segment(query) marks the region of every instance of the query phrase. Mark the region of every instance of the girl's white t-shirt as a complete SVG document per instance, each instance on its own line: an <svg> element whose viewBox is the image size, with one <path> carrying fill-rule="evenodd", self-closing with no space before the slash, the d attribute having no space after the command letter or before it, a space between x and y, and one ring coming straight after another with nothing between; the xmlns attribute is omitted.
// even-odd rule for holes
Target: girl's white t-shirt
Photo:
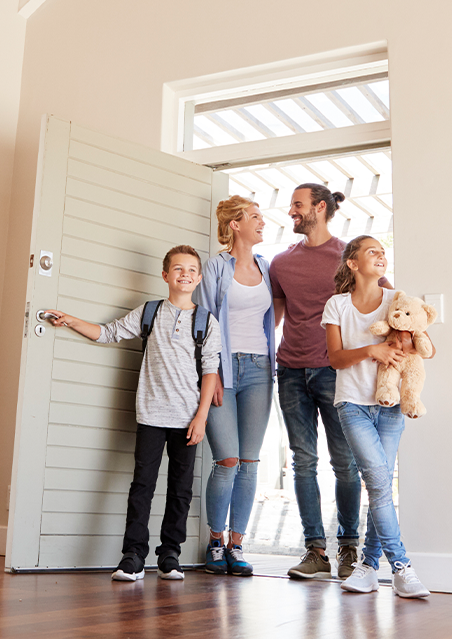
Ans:
<svg viewBox="0 0 452 639"><path fill-rule="evenodd" d="M254 286L241 285L234 278L228 292L229 327L232 353L240 352L245 353L268 355L269 349L267 340L264 330L264 316L271 305L271 298L269 290L263 278L261 284Z"/></svg>
<svg viewBox="0 0 452 639"><path fill-rule="evenodd" d="M368 314L361 314L352 303L351 293L334 295L326 303L321 322L323 329L328 324L338 325L341 329L342 343L345 350L357 349L372 344L377 344L385 341L384 337L372 335L369 329L370 325L377 321L387 319L388 310L396 291L383 288L383 295L381 304L376 310ZM375 399L378 363L369 358L348 368L337 370L335 398L334 402L335 406L342 402L349 402L361 405L377 405Z"/></svg>

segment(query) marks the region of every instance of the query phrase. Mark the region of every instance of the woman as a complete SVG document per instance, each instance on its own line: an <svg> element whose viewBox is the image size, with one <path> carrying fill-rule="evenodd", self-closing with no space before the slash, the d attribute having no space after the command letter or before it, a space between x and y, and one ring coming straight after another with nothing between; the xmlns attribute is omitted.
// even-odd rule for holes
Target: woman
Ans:
<svg viewBox="0 0 452 639"><path fill-rule="evenodd" d="M256 489L259 454L267 425L271 407L273 377L275 367L274 315L268 264L261 256L252 254L253 246L263 241L264 220L257 204L238 195L219 203L216 213L218 220L218 238L224 249L220 254L208 260L203 269L203 278L195 293L195 301L210 310L219 321L223 346L215 391L207 422L207 436L212 452L214 463L208 482L206 495L208 524L210 528L210 542L207 548L206 571L215 574L252 575L254 567L243 559L242 542L251 512ZM229 535L226 547L224 541L224 531L229 510Z"/></svg>
<svg viewBox="0 0 452 639"><path fill-rule="evenodd" d="M398 446L404 427L404 419L399 404L389 407L380 406L375 399L377 379L377 363L396 366L405 356L400 344L383 341L384 337L374 337L368 328L376 321L384 319L396 291L380 288L378 282L385 272L387 264L384 249L375 238L364 235L354 239L345 248L341 263L335 276L336 294L327 301L321 322L327 332L328 355L332 366L338 369L335 402L343 431L365 483L369 498L369 512L363 553L352 574L340 585L344 590L361 593L369 593L379 588L377 573L382 550L393 568L393 591L402 598L427 597L430 593L418 578L406 554L392 498L392 479ZM432 356L436 352L432 346Z"/></svg>

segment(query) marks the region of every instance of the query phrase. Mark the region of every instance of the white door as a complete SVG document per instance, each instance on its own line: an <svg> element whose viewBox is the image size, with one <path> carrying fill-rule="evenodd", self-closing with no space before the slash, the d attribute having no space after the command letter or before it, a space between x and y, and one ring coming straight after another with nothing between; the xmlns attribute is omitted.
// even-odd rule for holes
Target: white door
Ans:
<svg viewBox="0 0 452 639"><path fill-rule="evenodd" d="M161 277L163 255L175 244L191 244L204 259L209 255L211 239L211 202L227 195L226 176L215 176L210 169L154 150L96 133L51 116L43 120L36 192L32 246L34 265L30 268L13 473L6 564L9 568L114 566L120 558L128 492L132 475L135 432L135 391L141 359L141 344L136 340L105 346L95 344L67 329L55 329L47 322L40 323L35 316L40 309L57 308L92 322L103 323L121 316L147 300L165 297L168 291ZM203 479L208 471L199 446L195 475L194 496L188 523L188 536L181 559L183 563L197 563L200 558L200 544L204 546ZM166 462L164 458L152 508L149 564L155 564L154 547L159 544L159 532L166 491ZM41 252L48 253L54 264L50 271L40 265Z"/></svg>

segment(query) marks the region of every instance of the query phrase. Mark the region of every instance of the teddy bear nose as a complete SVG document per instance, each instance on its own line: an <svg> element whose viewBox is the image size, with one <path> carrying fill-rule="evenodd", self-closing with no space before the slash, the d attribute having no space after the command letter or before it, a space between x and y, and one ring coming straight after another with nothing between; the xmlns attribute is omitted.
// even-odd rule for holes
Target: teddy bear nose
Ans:
<svg viewBox="0 0 452 639"><path fill-rule="evenodd" d="M399 318L400 316L400 312L395 312L394 315L395 318Z"/></svg>

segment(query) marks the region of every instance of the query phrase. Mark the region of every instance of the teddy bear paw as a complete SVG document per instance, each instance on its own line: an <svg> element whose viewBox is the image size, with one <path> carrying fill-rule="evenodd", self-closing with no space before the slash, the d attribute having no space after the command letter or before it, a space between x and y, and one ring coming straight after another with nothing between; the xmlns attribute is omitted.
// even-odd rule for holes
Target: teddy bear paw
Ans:
<svg viewBox="0 0 452 639"><path fill-rule="evenodd" d="M391 407L395 405L399 402L400 398L399 392L397 388L390 389L386 387L377 390L376 399L379 405L386 407Z"/></svg>
<svg viewBox="0 0 452 639"><path fill-rule="evenodd" d="M410 398L401 401L401 412L412 419L415 419L421 417L427 413L426 409L420 399Z"/></svg>

